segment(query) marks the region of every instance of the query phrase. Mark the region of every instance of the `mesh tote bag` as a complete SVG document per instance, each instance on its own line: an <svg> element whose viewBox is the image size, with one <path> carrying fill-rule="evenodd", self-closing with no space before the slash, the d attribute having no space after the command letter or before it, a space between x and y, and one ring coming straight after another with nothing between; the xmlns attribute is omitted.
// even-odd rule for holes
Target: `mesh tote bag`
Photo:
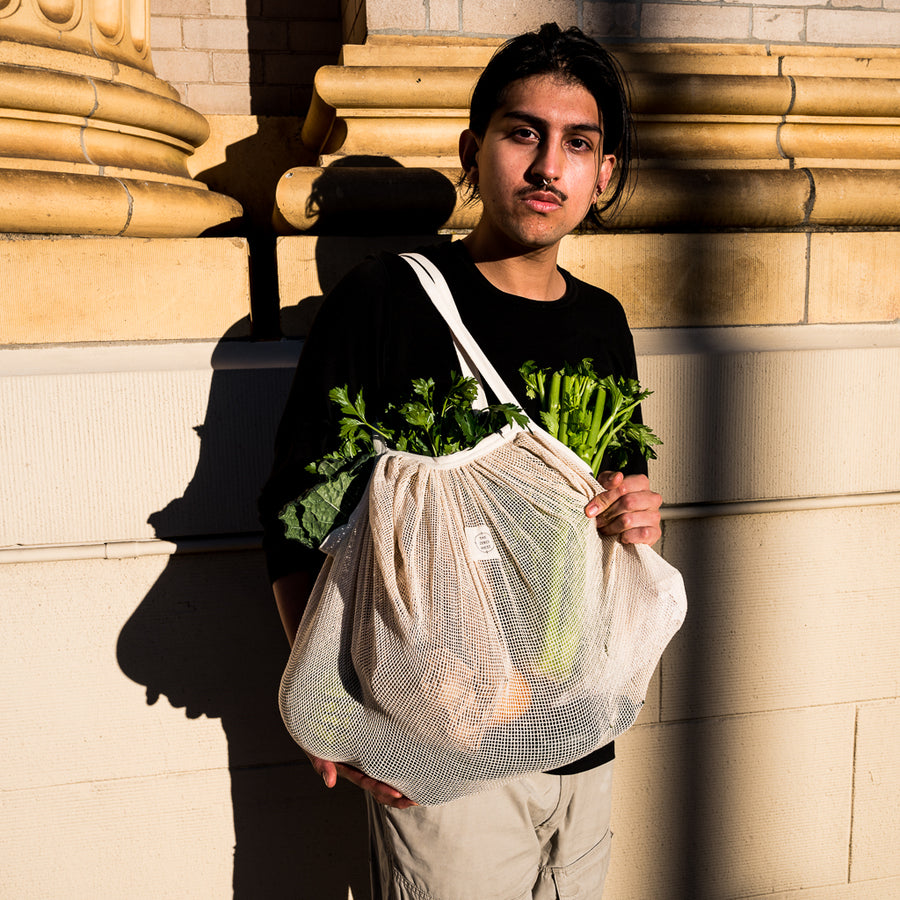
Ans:
<svg viewBox="0 0 900 900"><path fill-rule="evenodd" d="M528 772L549 770L574 761L611 741L634 723L660 655L685 618L686 600L681 575L646 545L627 545L599 534L583 508L601 489L582 460L535 424L525 429L510 427L467 450L435 458L386 449L378 455L366 492L347 523L331 532L321 546L328 556L313 589L282 678L279 701L284 724L295 741L314 756L347 763L392 786L419 804L443 803ZM465 371L475 372L502 402L517 402L463 326L443 276L426 258L411 254L406 257L451 329Z"/></svg>

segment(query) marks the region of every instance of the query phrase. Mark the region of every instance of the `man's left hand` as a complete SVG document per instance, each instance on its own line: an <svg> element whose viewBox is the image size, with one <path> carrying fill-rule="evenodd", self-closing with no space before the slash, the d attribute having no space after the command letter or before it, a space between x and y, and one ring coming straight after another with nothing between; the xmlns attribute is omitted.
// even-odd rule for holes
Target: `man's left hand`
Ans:
<svg viewBox="0 0 900 900"><path fill-rule="evenodd" d="M626 476L619 472L606 471L599 474L598 481L605 491L593 498L585 507L585 514L595 519L598 530L603 535L616 536L624 543L639 543L651 545L661 538L660 517L661 495L651 490L648 477L640 474Z"/></svg>

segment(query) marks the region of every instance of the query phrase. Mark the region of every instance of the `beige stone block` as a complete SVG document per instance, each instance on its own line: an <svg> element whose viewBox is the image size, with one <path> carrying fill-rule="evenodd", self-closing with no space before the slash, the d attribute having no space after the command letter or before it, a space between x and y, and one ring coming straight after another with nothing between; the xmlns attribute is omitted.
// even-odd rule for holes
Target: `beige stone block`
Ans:
<svg viewBox="0 0 900 900"><path fill-rule="evenodd" d="M256 505L261 485L270 472L275 431L282 413L296 360L296 348L285 362L277 341L257 344L229 341L6 350L0 356L4 376L0 380L0 468L5 473L0 488L0 547L101 544L169 538L254 533L259 529Z"/></svg>
<svg viewBox="0 0 900 900"><path fill-rule="evenodd" d="M757 39L771 41L801 41L805 23L805 15L803 10L765 9L753 9L752 36Z"/></svg>
<svg viewBox="0 0 900 900"><path fill-rule="evenodd" d="M641 37L652 39L697 39L733 40L749 38L751 31L751 9L685 4L650 3L642 5L640 31Z"/></svg>
<svg viewBox="0 0 900 900"><path fill-rule="evenodd" d="M897 491L897 468L892 436L900 433L900 405L896 404L895 387L900 381L900 348L891 345L869 349L860 345L832 349L806 349L801 353L780 347L731 348L723 337L735 331L698 333L686 349L665 355L644 355L638 360L642 383L655 392L644 404L644 414L664 442L657 459L651 463L652 478L669 504L786 498L810 498ZM804 326L799 326L797 340L801 343ZM836 329L834 339L839 342L842 332Z"/></svg>
<svg viewBox="0 0 900 900"><path fill-rule="evenodd" d="M900 895L900 878L887 878L855 883L840 883L832 885L823 885L794 891L778 892L765 895L766 900L893 900Z"/></svg>
<svg viewBox="0 0 900 900"><path fill-rule="evenodd" d="M213 80L219 83L234 83L246 85L250 82L251 66L251 60L250 55L244 52L214 52L212 56Z"/></svg>
<svg viewBox="0 0 900 900"><path fill-rule="evenodd" d="M815 183L815 200L809 216L809 222L812 226L827 224L842 226L875 226L885 229L900 223L900 208L894 200L900 191L900 170L891 168L881 169L821 169L812 168L810 172ZM884 144L878 140L875 145L877 151L885 153Z"/></svg>
<svg viewBox="0 0 900 900"><path fill-rule="evenodd" d="M162 16L151 16L151 40L154 51L154 59L158 50L167 49L180 49L182 45L181 19L176 17Z"/></svg>
<svg viewBox="0 0 900 900"><path fill-rule="evenodd" d="M766 7L787 7L802 8L823 5L823 0L767 0ZM781 48L787 52L804 52L805 48L790 47L792 48ZM740 2L740 0L728 0L728 2ZM746 51L746 47L741 49Z"/></svg>
<svg viewBox="0 0 900 900"><path fill-rule="evenodd" d="M535 29L545 22L552 21L556 22L563 28L578 24L578 8L569 0L548 0L540 5L536 5L525 0L509 0L501 6L489 0L464 0L462 11L462 31L469 34L510 36Z"/></svg>
<svg viewBox="0 0 900 900"><path fill-rule="evenodd" d="M252 101L250 87L246 84L189 84L187 88L186 102L192 108L205 114L218 115L243 115L247 116L251 115Z"/></svg>
<svg viewBox="0 0 900 900"><path fill-rule="evenodd" d="M56 785L228 768L227 745L221 722L199 698L204 689L199 683L178 685L174 672L184 667L187 633L172 627L166 635L151 633L153 605L162 603L169 556L161 556L127 560L100 559L32 564L0 565L5 640L18 649L0 662L8 700L0 736L3 755L3 792L33 790ZM173 660L173 676L163 690L165 672L159 667L151 679L152 654L141 654L138 636L128 639L123 658L117 659L117 645L124 626L143 601L149 614L139 620L147 646L155 645ZM182 582L199 599L203 594L200 582L212 574L212 566L200 560ZM65 640L45 640L47 627L65 636ZM130 679L122 666L136 675L142 668L143 683ZM232 577L239 575L232 561L222 557ZM227 632L227 618L219 626L217 641ZM245 575L240 578L246 589L252 580Z"/></svg>
<svg viewBox="0 0 900 900"><path fill-rule="evenodd" d="M210 0L153 0L153 11L160 15L167 15L183 17L206 16L210 15Z"/></svg>
<svg viewBox="0 0 900 900"><path fill-rule="evenodd" d="M226 50L246 50L248 45L248 28L246 20L230 18L199 18L197 19L184 19L182 23L184 46L191 49Z"/></svg>
<svg viewBox="0 0 900 900"><path fill-rule="evenodd" d="M0 565L0 610L8 649L0 662L5 691L0 720L0 749L4 762L0 785L0 844L4 849L3 893L12 897L93 900L102 897L168 898L246 896L281 896L347 897L350 883L360 900L366 896L365 818L360 791L345 784L328 792L286 734L275 704L277 682L288 652L259 552Z"/></svg>
<svg viewBox="0 0 900 900"><path fill-rule="evenodd" d="M248 0L209 0L209 14L214 17L230 17L245 18L249 15L256 15L256 11L251 9Z"/></svg>
<svg viewBox="0 0 900 900"><path fill-rule="evenodd" d="M69 900L85 900L105 896L153 897L224 896L231 895L234 830L230 809L230 781L227 768L189 773L162 779L152 777L68 784L5 794L0 804L2 819L0 838L5 849L4 891L14 897L65 897Z"/></svg>
<svg viewBox="0 0 900 900"><path fill-rule="evenodd" d="M809 322L846 322L895 321L900 319L900 281L897 276L900 253L900 233L892 232L872 233L832 233L812 234L810 238Z"/></svg>
<svg viewBox="0 0 900 900"><path fill-rule="evenodd" d="M561 249L560 264L573 274L616 295L625 306L632 328L681 326L748 325L801 322L804 314L806 260L806 238L802 234L760 234L642 235L603 235L566 238Z"/></svg>
<svg viewBox="0 0 900 900"><path fill-rule="evenodd" d="M851 808L851 777L854 719L853 706L827 706L658 726L636 727L618 739L612 827L615 837L606 894L619 900L694 900L698 898L745 898L807 886L826 885L846 880Z"/></svg>
<svg viewBox="0 0 900 900"><path fill-rule="evenodd" d="M395 29L406 31L421 31L427 27L427 9L425 0L367 0L365 7L365 14L368 31L373 32Z"/></svg>
<svg viewBox="0 0 900 900"><path fill-rule="evenodd" d="M158 76L170 82L206 82L210 76L210 58L208 53L199 51L167 50L154 50L153 58L155 71Z"/></svg>
<svg viewBox="0 0 900 900"><path fill-rule="evenodd" d="M811 42L855 46L895 46L900 44L900 18L891 12L878 10L841 10L813 9L807 13L807 40Z"/></svg>
<svg viewBox="0 0 900 900"><path fill-rule="evenodd" d="M666 523L664 555L684 575L689 605L687 620L662 659L662 721L867 700L900 694L900 588L900 561L889 540L873 540L872 535L888 536L900 529L900 505L761 514Z"/></svg>
<svg viewBox="0 0 900 900"><path fill-rule="evenodd" d="M900 876L900 861L897 851L900 846L900 755L896 744L900 731L900 701L894 700L862 705L858 710L854 787L853 827L850 877L853 882Z"/></svg>
<svg viewBox="0 0 900 900"><path fill-rule="evenodd" d="M460 8L463 0L429 0L429 31L459 32L460 28Z"/></svg>
<svg viewBox="0 0 900 900"><path fill-rule="evenodd" d="M501 42L499 38L476 38L456 36L370 35L360 44L345 44L342 50L343 64L347 66L432 66L439 55L441 65L453 67L473 67L482 69Z"/></svg>
<svg viewBox="0 0 900 900"><path fill-rule="evenodd" d="M46 240L10 239L0 242L0 268L6 275L7 289L1 299L0 344L29 344L87 341L164 340L219 337L249 313L248 256L246 240L236 238L171 240L60 238Z"/></svg>

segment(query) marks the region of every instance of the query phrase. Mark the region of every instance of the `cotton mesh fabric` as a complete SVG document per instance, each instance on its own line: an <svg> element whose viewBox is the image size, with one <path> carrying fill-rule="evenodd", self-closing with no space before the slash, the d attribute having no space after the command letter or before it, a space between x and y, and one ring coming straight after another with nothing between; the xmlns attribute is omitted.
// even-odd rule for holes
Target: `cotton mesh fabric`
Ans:
<svg viewBox="0 0 900 900"><path fill-rule="evenodd" d="M298 744L315 756L352 765L423 805L446 802L524 773L554 769L586 756L631 727L643 703L650 677L664 649L685 618L686 602L681 575L648 547L628 545L600 535L582 509L601 489L576 455L541 430L508 429L461 453L434 459L390 450L379 455L365 496L346 525L330 534L322 548L329 556L313 590L281 682L279 701L284 724Z"/></svg>

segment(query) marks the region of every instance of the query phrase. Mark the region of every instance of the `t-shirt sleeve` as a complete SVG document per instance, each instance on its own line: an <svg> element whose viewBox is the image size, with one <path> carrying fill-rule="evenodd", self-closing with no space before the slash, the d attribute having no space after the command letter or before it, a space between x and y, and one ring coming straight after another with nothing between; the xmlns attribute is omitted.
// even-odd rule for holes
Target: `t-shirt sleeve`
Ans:
<svg viewBox="0 0 900 900"><path fill-rule="evenodd" d="M318 549L311 549L285 537L284 525L278 517L285 504L295 499L313 483L314 476L305 471L307 466L338 446L340 412L327 395L332 388L347 385L352 395L364 384L371 384L377 375L377 321L385 286L384 267L374 257L360 264L344 277L323 302L302 349L282 418L276 435L272 471L262 490L258 505L268 572L271 581L297 571L317 572L325 557Z"/></svg>

